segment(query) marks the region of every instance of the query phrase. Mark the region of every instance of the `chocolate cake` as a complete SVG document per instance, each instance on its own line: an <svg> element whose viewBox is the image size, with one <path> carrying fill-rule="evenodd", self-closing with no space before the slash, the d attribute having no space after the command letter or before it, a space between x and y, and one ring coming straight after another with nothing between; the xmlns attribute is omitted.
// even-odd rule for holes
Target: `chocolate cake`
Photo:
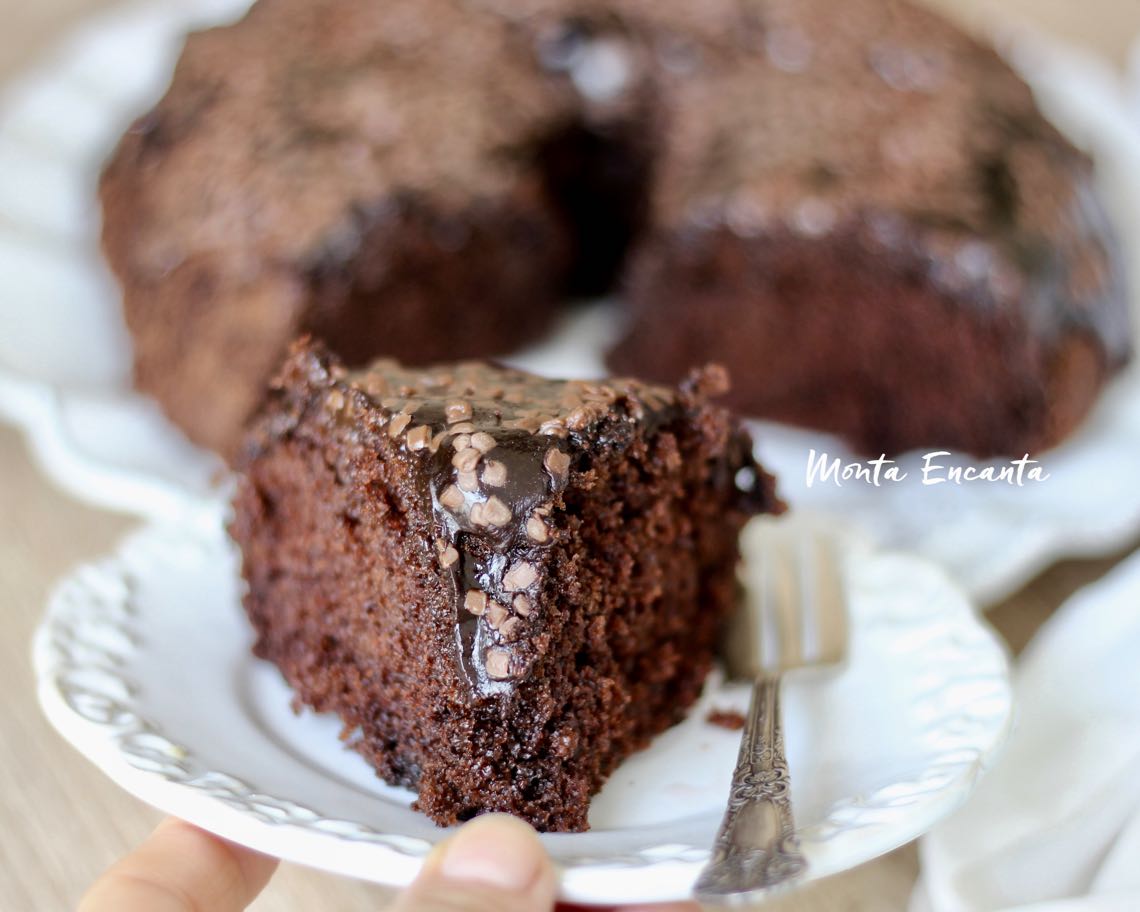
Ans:
<svg viewBox="0 0 1140 912"><path fill-rule="evenodd" d="M1056 443L1082 418L1104 382L1129 356L1125 292L1111 231L1091 188L1091 163L1042 119L1025 84L993 52L929 11L891 0L705 0L259 0L242 22L190 36L166 97L128 132L103 175L104 245L124 288L126 316L135 341L136 377L195 441L229 453L286 343L300 331L312 331L354 366L383 353L414 363L503 352L544 330L564 293L623 288L631 313L628 333L610 357L615 369L675 382L696 363L722 361L735 377L731 403L753 414L837 431L870 453L930 445L1018 455Z"/></svg>
<svg viewBox="0 0 1140 912"><path fill-rule="evenodd" d="M105 251L123 286L126 319L135 343L135 379L197 443L229 453L289 344L302 330L316 333L356 365L381 354L397 354L409 364L495 353L513 348L545 328L568 273L571 242L548 199L535 162L554 125L570 120L572 91L535 83L533 62L502 18L450 0L266 0L233 26L190 34L165 98L127 132L101 178Z"/></svg>
<svg viewBox="0 0 1140 912"><path fill-rule="evenodd" d="M672 127L655 165L653 234L642 241L629 269L627 298L633 312L626 337L609 356L613 368L667 381L715 354L735 378L730 403L749 414L834 431L872 456L936 445L983 455L1033 453L1059 442L1084 417L1105 381L1129 356L1128 302L1113 234L1093 192L1090 163L1042 118L1026 85L993 52L926 10L900 2L857 0L837 6L829 0L766 0L747 6L756 20L735 39L726 27L712 60L697 77L665 75Z"/></svg>
<svg viewBox="0 0 1140 912"><path fill-rule="evenodd" d="M304 704L341 715L347 738L386 781L418 790L418 807L442 825L489 811L510 811L544 830L585 830L589 799L623 758L679 719L697 696L713 658L719 629L733 603L738 530L752 514L781 511L772 480L752 459L750 437L708 396L724 391L725 373L712 367L696 373L677 389L631 381L559 382L472 362L412 370L387 359L350 372L319 347L301 343L293 351L244 443L232 533L243 550L247 611L257 633L256 653L277 664Z"/></svg>

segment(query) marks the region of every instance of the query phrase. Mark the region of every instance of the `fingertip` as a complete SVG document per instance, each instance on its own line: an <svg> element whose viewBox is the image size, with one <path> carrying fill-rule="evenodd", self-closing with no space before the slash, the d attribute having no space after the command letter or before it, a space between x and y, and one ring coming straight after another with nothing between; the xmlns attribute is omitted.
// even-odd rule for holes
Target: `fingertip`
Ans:
<svg viewBox="0 0 1140 912"><path fill-rule="evenodd" d="M199 846L203 852L215 852L221 854L234 863L249 894L255 895L262 890L274 873L279 863L279 859L256 851L240 844L226 839L179 818L167 817L159 823L154 832L154 836L161 837L167 834L180 841L187 841Z"/></svg>
<svg viewBox="0 0 1140 912"><path fill-rule="evenodd" d="M557 872L536 832L524 822L504 814L487 814L467 823L436 848L407 892L396 903L396 910L417 910L443 908L476 912L548 912L553 909L557 891Z"/></svg>
<svg viewBox="0 0 1140 912"><path fill-rule="evenodd" d="M167 819L160 823L149 838L137 849L112 866L94 883L81 900L79 908L84 912L183 912L193 909L208 909L212 912L239 912L247 907L266 884L277 864L276 860L222 839L182 821Z"/></svg>
<svg viewBox="0 0 1140 912"><path fill-rule="evenodd" d="M463 827L442 846L437 870L441 876L454 882L477 883L512 891L524 891L534 885L551 864L536 832L524 822L505 814L488 814L475 819Z"/></svg>

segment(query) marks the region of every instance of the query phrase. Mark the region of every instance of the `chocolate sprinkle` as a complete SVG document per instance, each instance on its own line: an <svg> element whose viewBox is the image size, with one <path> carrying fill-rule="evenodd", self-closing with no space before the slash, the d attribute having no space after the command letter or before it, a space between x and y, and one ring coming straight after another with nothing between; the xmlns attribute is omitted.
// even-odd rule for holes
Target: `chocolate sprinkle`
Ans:
<svg viewBox="0 0 1140 912"><path fill-rule="evenodd" d="M451 485L442 492L439 498L440 503L449 510L456 511L463 507L465 500L463 493L456 485Z"/></svg>
<svg viewBox="0 0 1140 912"><path fill-rule="evenodd" d="M491 648L487 650L485 661L485 668L488 676L494 680L503 680L510 677L510 654L507 650L500 648Z"/></svg>
<svg viewBox="0 0 1140 912"><path fill-rule="evenodd" d="M549 537L548 530L542 519L536 514L528 518L526 525L526 533L531 540L539 543L543 543L547 541Z"/></svg>
<svg viewBox="0 0 1140 912"><path fill-rule="evenodd" d="M555 481L560 483L566 480L570 464L570 460L569 456L560 450L553 448L546 452L543 462L544 466L548 470Z"/></svg>
<svg viewBox="0 0 1140 912"><path fill-rule="evenodd" d="M488 525L499 526L505 525L511 520L512 516L510 509L497 496L492 496L485 503L484 515Z"/></svg>
<svg viewBox="0 0 1140 912"><path fill-rule="evenodd" d="M510 592L515 592L529 588L537 580L538 574L532 563L521 561L512 566L503 577L503 587Z"/></svg>
<svg viewBox="0 0 1140 912"><path fill-rule="evenodd" d="M489 460L486 464L482 474L482 479L485 484L494 487L501 487L506 484L507 478L507 471L505 465L501 462L494 460Z"/></svg>
<svg viewBox="0 0 1140 912"><path fill-rule="evenodd" d="M510 616L503 623L496 628L504 641L509 642L515 639L522 627L522 623L518 617Z"/></svg>
<svg viewBox="0 0 1140 912"><path fill-rule="evenodd" d="M480 431L473 434L471 438L471 444L480 452L485 454L495 448L497 443L494 437L484 431Z"/></svg>
<svg viewBox="0 0 1140 912"><path fill-rule="evenodd" d="M464 608L471 614L479 616L483 615L487 608L488 599L486 593L479 590L468 590L464 599Z"/></svg>
<svg viewBox="0 0 1140 912"><path fill-rule="evenodd" d="M448 403L445 407L445 413L446 419L449 424L453 424L464 421L470 418L472 414L472 408L470 403L466 401L455 401Z"/></svg>
<svg viewBox="0 0 1140 912"><path fill-rule="evenodd" d="M485 616L492 629L499 630L510 615L509 611L497 602L490 602Z"/></svg>
<svg viewBox="0 0 1140 912"><path fill-rule="evenodd" d="M406 436L406 441L409 448L413 450L421 449L429 445L431 438L431 430L429 426L421 425L409 430Z"/></svg>
<svg viewBox="0 0 1140 912"><path fill-rule="evenodd" d="M394 438L400 436L410 423L412 419L410 414L402 413L395 416L391 422L388 429L389 436Z"/></svg>
<svg viewBox="0 0 1140 912"><path fill-rule="evenodd" d="M472 472L478 464L482 455L480 451L472 446L468 448L457 451L452 459L452 465L461 472Z"/></svg>

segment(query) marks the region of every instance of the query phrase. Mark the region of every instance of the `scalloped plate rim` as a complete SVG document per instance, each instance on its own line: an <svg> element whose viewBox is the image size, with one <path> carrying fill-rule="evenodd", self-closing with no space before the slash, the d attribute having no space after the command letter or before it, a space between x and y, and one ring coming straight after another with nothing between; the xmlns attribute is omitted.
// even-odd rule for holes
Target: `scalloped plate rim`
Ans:
<svg viewBox="0 0 1140 912"><path fill-rule="evenodd" d="M52 646L52 628L66 608L57 607L61 596L85 577L128 590L126 567L130 553L170 548L175 541L204 542L218 518L217 514L202 525L150 524L127 534L112 554L80 566L60 582L51 595L48 608L33 637L32 650L38 696L45 715L62 736L121 787L163 811L181 816L222 836L296 863L392 886L408 883L431 845L421 839L371 830L372 836L344 837L285 822L267 823L227 805L222 798L134 766L114 738L126 731L125 725L98 724L82 717L67 702L56 679L62 665ZM899 561L917 573L920 566L960 603L955 629L982 633L990 658L1000 662L1003 715L992 741L959 767L949 781L934 789L919 790L909 805L887 812L887 822L874 818L882 809L870 809L859 836L862 850L846 863L835 863L836 853L824 854L829 863L813 867L810 879L828 876L879 856L915 839L964 802L1004 744L1013 724L1013 698L1008 651L984 621L970 611L963 595L944 572L928 561L895 552L875 550L855 537L861 564L881 560ZM667 845L641 850L641 861L602 859L564 869L562 889L566 900L590 904L661 901L682 898L703 862L690 857L700 847ZM266 796L249 783L238 781L234 787L271 802L293 805L289 799ZM177 745L157 721L137 717L160 737ZM652 869L655 891L634 887ZM891 784L896 788L918 785L922 778ZM840 813L833 805L824 824ZM860 814L858 799L851 806L851 813ZM337 852L329 852L329 839L336 841ZM200 775L225 777L211 769ZM804 843L810 847L815 837L807 835ZM298 805L298 813L316 814ZM413 843L400 848L390 842Z"/></svg>

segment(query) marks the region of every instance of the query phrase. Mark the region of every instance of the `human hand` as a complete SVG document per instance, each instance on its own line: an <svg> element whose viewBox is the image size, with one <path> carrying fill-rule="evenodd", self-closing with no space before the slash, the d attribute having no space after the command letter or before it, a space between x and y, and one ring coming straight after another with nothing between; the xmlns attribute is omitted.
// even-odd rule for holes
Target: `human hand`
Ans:
<svg viewBox="0 0 1140 912"><path fill-rule="evenodd" d="M141 847L110 868L89 890L79 905L79 912L238 912L245 909L265 887L278 861L217 837L173 817L164 821ZM558 875L535 832L525 824L504 814L479 816L433 850L415 881L396 899L386 912L550 912L554 910ZM698 912L696 904L683 903L622 910L626 912Z"/></svg>

